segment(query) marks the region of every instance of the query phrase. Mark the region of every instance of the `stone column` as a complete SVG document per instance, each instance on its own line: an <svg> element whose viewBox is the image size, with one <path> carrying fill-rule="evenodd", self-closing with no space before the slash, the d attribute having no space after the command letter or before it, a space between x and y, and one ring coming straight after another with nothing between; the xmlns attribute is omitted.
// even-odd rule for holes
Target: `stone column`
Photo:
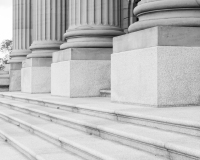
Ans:
<svg viewBox="0 0 200 160"><path fill-rule="evenodd" d="M34 40L30 48L32 52L27 55L27 59L23 65L22 74L23 75L22 79L23 83L22 82L22 92L35 93L39 93L50 92L51 78L51 71L52 53L56 51L60 50L60 46L64 41L63 34L65 33L67 25L66 10L67 3L66 0L35 0L33 8L34 18L33 28L34 30Z"/></svg>
<svg viewBox="0 0 200 160"><path fill-rule="evenodd" d="M112 101L119 102L162 107L188 106L193 105L199 105L200 89L200 62L200 8L200 0L141 0L138 5L134 10L135 16L136 14L140 20L129 27L129 34L115 38L114 41L112 60L112 79L112 86L111 97Z"/></svg>
<svg viewBox="0 0 200 160"><path fill-rule="evenodd" d="M121 0L69 0L69 21L70 26L64 36L67 40L67 43L61 45L61 49L74 48L112 48L112 37L117 36L124 34L121 28Z"/></svg>
<svg viewBox="0 0 200 160"><path fill-rule="evenodd" d="M128 31L128 30L129 24L128 26L129 20L129 14L128 16L129 10L129 2L130 4L129 0L122 0L121 3L121 7L122 5L121 10L121 25L125 33L129 32Z"/></svg>
<svg viewBox="0 0 200 160"><path fill-rule="evenodd" d="M110 60L112 51L113 43L113 37L118 36L124 34L124 33L121 27L121 0L69 0L69 27L64 36L67 42L61 45L61 48L63 51L58 52L53 55L52 73L52 95L59 95L71 97L75 97L100 96L100 89L110 89Z"/></svg>
<svg viewBox="0 0 200 160"><path fill-rule="evenodd" d="M52 53L59 50L60 49L60 45L64 42L63 34L65 33L66 29L66 0L35 0L34 13L35 18L34 29L35 39L30 48L32 52L32 53L27 56L27 58L52 58Z"/></svg>
<svg viewBox="0 0 200 160"><path fill-rule="evenodd" d="M10 85L9 90L12 91L20 91L21 89L21 75L22 61L25 60L27 55L32 52L29 49L29 48L31 44L31 0L13 0L13 50L10 56L11 60L9 61L10 65Z"/></svg>

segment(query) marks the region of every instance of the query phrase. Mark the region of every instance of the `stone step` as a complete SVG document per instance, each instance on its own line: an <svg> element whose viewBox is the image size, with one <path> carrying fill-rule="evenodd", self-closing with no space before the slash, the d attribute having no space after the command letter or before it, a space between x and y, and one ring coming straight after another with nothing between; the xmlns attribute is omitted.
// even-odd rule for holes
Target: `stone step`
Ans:
<svg viewBox="0 0 200 160"><path fill-rule="evenodd" d="M7 122L4 120L0 119L0 137L10 144L27 157L32 160L56 160L54 159L64 160L68 159L73 160L82 160L82 158L80 158L65 150L64 150L60 147L56 146L53 144L31 133L20 128L19 127ZM1 158L1 154L0 152L0 156Z"/></svg>
<svg viewBox="0 0 200 160"><path fill-rule="evenodd" d="M158 156L162 156L168 159L170 154L171 159L174 159L184 157L191 157L187 159L196 159L200 158L200 152L199 154L200 146L200 138L174 133L146 127L123 123L101 118L64 111L49 108L33 104L28 104L23 102L19 102L12 100L0 99L0 102L6 106L15 110L23 112L38 117L51 121L76 129L83 131L87 133L95 135L105 139L114 141L122 143L122 144L148 152ZM0 116L12 119L12 118L8 116L9 112L7 113L1 106L0 111Z"/></svg>
<svg viewBox="0 0 200 160"><path fill-rule="evenodd" d="M13 147L10 145L4 140L0 138L0 160L18 160L16 159L25 160L29 160L28 158L23 155L23 154L18 151Z"/></svg>
<svg viewBox="0 0 200 160"><path fill-rule="evenodd" d="M40 137L77 155L89 160L123 160L121 159L128 160L164 160L164 158L158 157L145 152L141 151L113 142L108 141L98 137L87 134L83 132L72 129L52 122L35 117L13 110L4 107L0 107L0 117L8 122L20 127L25 130L35 134ZM12 130L12 133L16 133L14 126L9 130ZM41 142L38 142L38 146L40 146ZM11 127L11 124L7 126ZM21 138L22 136L25 134L21 134ZM1 134L1 127L0 132ZM18 137L13 137L16 138Z"/></svg>
<svg viewBox="0 0 200 160"><path fill-rule="evenodd" d="M111 90L100 90L100 93L102 97L111 97Z"/></svg>
<svg viewBox="0 0 200 160"><path fill-rule="evenodd" d="M76 99L71 98L61 97L52 96L48 94L36 94L36 95L21 93L22 92L11 93L0 93L0 97L3 97L7 99L11 99L15 100L48 107L51 108L55 108L61 110L65 110L77 113L85 114L103 118L129 123L146 126L154 128L158 128L164 130L176 132L194 136L200 137L200 107L196 106L168 108L153 108L138 106L119 104L111 103L109 98L74 98Z"/></svg>

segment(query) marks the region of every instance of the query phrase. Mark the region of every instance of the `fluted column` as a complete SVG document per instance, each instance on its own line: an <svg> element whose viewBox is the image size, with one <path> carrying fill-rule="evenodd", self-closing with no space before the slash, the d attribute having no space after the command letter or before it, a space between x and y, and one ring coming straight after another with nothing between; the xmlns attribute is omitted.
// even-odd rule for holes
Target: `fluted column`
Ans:
<svg viewBox="0 0 200 160"><path fill-rule="evenodd" d="M10 63L15 63L22 62L31 51L30 52L29 48L31 44L31 0L13 0L13 50L10 56L11 58Z"/></svg>
<svg viewBox="0 0 200 160"><path fill-rule="evenodd" d="M26 57L30 58L48 58L52 57L52 53L60 49L60 45L62 44L64 40L63 35L65 33L67 24L66 19L66 4L67 4L66 0L35 0L35 4L34 9L35 9L34 14L34 19L35 17L34 24L34 41L31 46L30 48L33 52Z"/></svg>
<svg viewBox="0 0 200 160"><path fill-rule="evenodd" d="M121 0L69 0L69 27L64 36L68 42L61 45L61 49L74 48L101 48L99 47L106 48L112 48L112 37L121 35L124 33L121 27Z"/></svg>
<svg viewBox="0 0 200 160"><path fill-rule="evenodd" d="M134 10L134 14L139 18L139 22L132 24L129 28L129 32L132 32L152 27L157 26L173 26L194 27L200 27L200 8L199 10L200 4L200 0L141 0L138 4L138 5Z"/></svg>

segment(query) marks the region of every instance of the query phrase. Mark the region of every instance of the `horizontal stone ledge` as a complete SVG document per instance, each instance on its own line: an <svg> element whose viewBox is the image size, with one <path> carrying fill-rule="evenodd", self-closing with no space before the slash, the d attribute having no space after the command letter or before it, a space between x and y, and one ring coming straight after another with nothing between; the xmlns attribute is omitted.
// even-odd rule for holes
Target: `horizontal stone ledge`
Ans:
<svg viewBox="0 0 200 160"><path fill-rule="evenodd" d="M164 26L156 26L158 27L154 27L139 31L127 34L122 36L116 37L114 38L113 43L113 52L116 53L133 50L138 49L153 47L160 46L176 46L195 47L199 47L200 45L200 28L196 27L184 27Z"/></svg>
<svg viewBox="0 0 200 160"><path fill-rule="evenodd" d="M62 62L62 61L79 60L109 60L111 59L111 55L113 52L112 48L71 48L69 49L68 49L56 52L53 53L53 63Z"/></svg>
<svg viewBox="0 0 200 160"><path fill-rule="evenodd" d="M22 68L33 67L50 67L52 62L52 58L29 58L31 59L26 59L26 60L22 62Z"/></svg>

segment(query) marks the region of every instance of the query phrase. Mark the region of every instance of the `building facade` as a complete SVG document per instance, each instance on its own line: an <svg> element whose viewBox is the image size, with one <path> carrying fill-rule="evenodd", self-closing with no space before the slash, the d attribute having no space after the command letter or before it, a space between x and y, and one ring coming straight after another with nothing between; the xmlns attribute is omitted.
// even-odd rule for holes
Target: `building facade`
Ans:
<svg viewBox="0 0 200 160"><path fill-rule="evenodd" d="M199 71L199 37L199 28L200 24L199 17L199 0L170 0L170 4L167 0L100 0L13 0L13 35L14 49L11 55L10 86L10 91L19 91L27 93L50 93L57 96L75 97L85 97L100 96L100 90L104 89L111 90L111 100L119 102L156 106L197 104L199 100L200 91L200 86L196 81L200 80Z"/></svg>
<svg viewBox="0 0 200 160"><path fill-rule="evenodd" d="M113 43L112 42L113 37L121 35L127 32L130 17L128 16L130 2L118 0L86 0L82 1L78 0L39 0L35 1L29 0L13 0L13 36L14 48L12 53L10 62L11 66L10 75L10 91L20 91L30 93L50 93L52 89L55 94L61 89L62 91L61 79L62 75L60 72L60 76L52 74L58 74L60 69L56 64L58 65L57 62L68 61L71 65L71 60L78 60L75 68L80 68L78 63L90 62L90 65L96 65L96 61L104 71L99 71L98 79L94 80L93 84L101 78L101 75L107 75L102 80L104 84L97 84L97 88L96 93L89 93L90 96L98 96L97 90L102 89L110 89L110 56L112 52ZM65 88L62 92L58 94L65 95L69 88ZM69 56L71 53L72 59L62 59L65 55ZM74 52L79 52L75 59L73 59ZM97 69L90 72L95 72L100 68L95 68ZM85 71L86 71L89 66L85 66ZM56 53L53 59L53 53ZM93 73L88 73L89 75L93 75ZM58 69L54 69L55 65ZM61 51L64 53L57 53Z"/></svg>

